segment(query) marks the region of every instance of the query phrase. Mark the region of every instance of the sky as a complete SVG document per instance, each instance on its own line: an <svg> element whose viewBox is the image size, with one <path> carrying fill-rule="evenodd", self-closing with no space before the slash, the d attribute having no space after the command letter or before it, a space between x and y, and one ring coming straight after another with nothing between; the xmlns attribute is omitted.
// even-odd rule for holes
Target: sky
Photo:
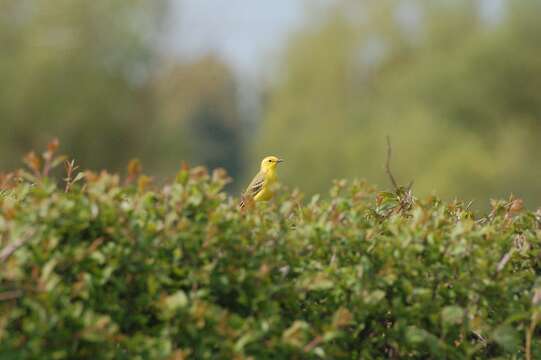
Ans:
<svg viewBox="0 0 541 360"><path fill-rule="evenodd" d="M200 56L212 52L223 58L233 69L239 75L257 78L269 64L269 59L276 56L287 42L288 36L295 30L303 26L307 20L306 5L327 6L338 0L171 0L172 8L166 45L173 53L187 58ZM497 21L503 14L505 0L478 0L482 11L487 21Z"/></svg>
<svg viewBox="0 0 541 360"><path fill-rule="evenodd" d="M170 38L168 42L173 52L186 57L196 57L209 52L214 52L225 59L233 68L237 72L247 75L255 75L261 72L266 63L265 57L271 57L280 50L287 40L288 35L303 24L305 20L304 0L173 0L172 23L169 30Z"/></svg>

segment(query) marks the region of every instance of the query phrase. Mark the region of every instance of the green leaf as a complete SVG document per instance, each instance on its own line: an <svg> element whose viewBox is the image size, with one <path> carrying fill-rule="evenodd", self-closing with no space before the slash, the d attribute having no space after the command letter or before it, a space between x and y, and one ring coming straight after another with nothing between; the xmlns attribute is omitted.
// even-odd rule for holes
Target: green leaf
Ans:
<svg viewBox="0 0 541 360"><path fill-rule="evenodd" d="M505 350L508 352L515 352L519 350L520 346L520 338L518 334L516 329L508 325L504 325L497 327L494 331L492 335L493 340Z"/></svg>
<svg viewBox="0 0 541 360"><path fill-rule="evenodd" d="M442 321L444 325L445 326L454 325L458 325L462 323L463 322L464 314L464 309L458 306L447 306L442 309L441 314Z"/></svg>
<svg viewBox="0 0 541 360"><path fill-rule="evenodd" d="M174 309L186 306L188 302L188 298L182 290L178 291L172 295L167 297L166 300L166 306L170 309Z"/></svg>
<svg viewBox="0 0 541 360"><path fill-rule="evenodd" d="M311 276L306 277L299 283L298 287L304 290L311 291L326 290L332 288L334 284L327 274L323 272L319 272Z"/></svg>
<svg viewBox="0 0 541 360"><path fill-rule="evenodd" d="M384 291L380 290L376 290L370 293L369 293L365 300L368 304L376 304L378 303L385 298L386 293Z"/></svg>
<svg viewBox="0 0 541 360"><path fill-rule="evenodd" d="M414 326L409 326L406 330L406 339L409 343L416 344L423 343L427 337L427 333L425 330L418 328Z"/></svg>

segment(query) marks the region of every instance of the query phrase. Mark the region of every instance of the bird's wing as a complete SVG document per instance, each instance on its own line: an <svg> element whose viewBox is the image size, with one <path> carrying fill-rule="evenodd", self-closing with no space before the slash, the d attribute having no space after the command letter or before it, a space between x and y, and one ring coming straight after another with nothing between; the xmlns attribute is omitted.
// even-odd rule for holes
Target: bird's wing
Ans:
<svg viewBox="0 0 541 360"><path fill-rule="evenodd" d="M262 190L265 183L265 177L263 173L259 172L253 179L247 188L245 192L246 195L251 195L249 196L254 197Z"/></svg>

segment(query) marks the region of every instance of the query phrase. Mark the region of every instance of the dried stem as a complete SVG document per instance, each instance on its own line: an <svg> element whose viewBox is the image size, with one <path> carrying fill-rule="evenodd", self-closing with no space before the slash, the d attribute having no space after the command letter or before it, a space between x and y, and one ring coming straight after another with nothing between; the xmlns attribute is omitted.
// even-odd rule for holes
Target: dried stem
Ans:
<svg viewBox="0 0 541 360"><path fill-rule="evenodd" d="M71 161L66 160L64 163L66 171L66 178L64 179L66 184L65 187L65 193L69 192L71 187L73 183L72 176L73 176L73 172L78 168L75 164L75 160L71 160Z"/></svg>
<svg viewBox="0 0 541 360"><path fill-rule="evenodd" d="M530 326L526 330L525 356L526 360L532 360L531 346L532 348L532 339L533 339L536 327L541 319L541 314L537 308L541 303L541 288L535 288L532 300L532 304L534 308L531 318Z"/></svg>
<svg viewBox="0 0 541 360"><path fill-rule="evenodd" d="M316 347L323 341L323 337L322 337L319 335L317 336L305 346L303 350L307 353L311 351Z"/></svg>
<svg viewBox="0 0 541 360"><path fill-rule="evenodd" d="M20 239L19 239L12 243L5 246L0 252L0 262L5 262L16 250L22 246L32 237L33 233L34 232L28 232L27 235Z"/></svg>
<svg viewBox="0 0 541 360"><path fill-rule="evenodd" d="M525 356L526 360L532 360L532 356L531 349L532 341L537 324L538 320L538 317L536 311L532 316L532 320L529 326L526 330L526 337L525 352Z"/></svg>
<svg viewBox="0 0 541 360"><path fill-rule="evenodd" d="M396 192L397 189L398 191L398 186L396 181L391 171L390 166L390 161L392 153L392 149L390 139L390 138L387 134L386 138L387 142L387 152L386 167L386 171L393 186Z"/></svg>

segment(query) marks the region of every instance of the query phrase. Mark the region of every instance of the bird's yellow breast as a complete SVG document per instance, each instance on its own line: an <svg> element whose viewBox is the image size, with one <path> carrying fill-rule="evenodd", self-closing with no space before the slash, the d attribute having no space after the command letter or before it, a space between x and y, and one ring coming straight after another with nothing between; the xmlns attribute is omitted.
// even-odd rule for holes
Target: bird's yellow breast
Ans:
<svg viewBox="0 0 541 360"><path fill-rule="evenodd" d="M254 196L254 200L257 201L265 201L270 200L273 196L274 195L272 189L277 180L276 171L275 173L274 169L269 169L265 175L265 182L260 192Z"/></svg>

